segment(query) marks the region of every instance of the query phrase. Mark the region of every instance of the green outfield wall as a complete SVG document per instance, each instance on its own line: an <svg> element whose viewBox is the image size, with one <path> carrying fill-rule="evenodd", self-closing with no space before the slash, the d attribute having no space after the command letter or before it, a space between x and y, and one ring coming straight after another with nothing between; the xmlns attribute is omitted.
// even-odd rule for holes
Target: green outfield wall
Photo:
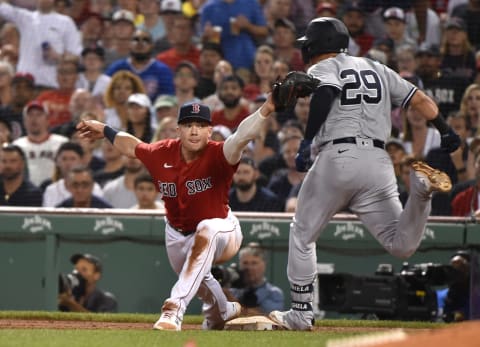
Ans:
<svg viewBox="0 0 480 347"><path fill-rule="evenodd" d="M132 312L153 313L159 311L176 278L169 265L164 245L164 215L127 210L0 208L0 310L56 310L56 299L58 288L58 273L69 273L72 269L69 259L73 253L84 252L95 254L102 260L104 271L99 287L114 293L118 300L120 312ZM360 222L353 215L336 215L317 244L318 263L333 264L335 271L366 275L373 274L379 263L390 263L399 271L403 261L388 255ZM288 284L286 272L289 226L292 214L238 213L244 236L244 244L251 241L259 241L268 251L267 278L285 291L288 305ZM412 263L434 262L446 264L454 251L460 248L480 246L480 226L473 221L455 218L430 218L420 249L408 261ZM200 302L195 299L187 313L200 313Z"/></svg>

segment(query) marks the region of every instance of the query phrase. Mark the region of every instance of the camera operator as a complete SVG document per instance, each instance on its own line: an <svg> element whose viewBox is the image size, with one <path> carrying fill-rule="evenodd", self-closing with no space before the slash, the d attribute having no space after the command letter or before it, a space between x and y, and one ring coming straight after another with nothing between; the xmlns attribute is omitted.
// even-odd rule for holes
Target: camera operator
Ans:
<svg viewBox="0 0 480 347"><path fill-rule="evenodd" d="M469 305L470 303L470 254L466 251L458 251L450 260L450 264L457 272L456 280L445 289L437 291L439 311L444 313L442 317L445 322L456 322L468 320L470 315Z"/></svg>
<svg viewBox="0 0 480 347"><path fill-rule="evenodd" d="M100 261L96 256L87 253L85 254L75 254L71 256L70 260L74 267L74 271L70 274L61 276L61 279L66 277L66 280L62 280L60 284L61 288L58 297L58 302L60 310L64 311L83 312L117 312L117 302L113 294L99 289L96 284L100 280L102 273L102 265Z"/></svg>
<svg viewBox="0 0 480 347"><path fill-rule="evenodd" d="M239 288L229 288L234 297L236 297L245 310L247 315L262 314L266 314L274 310L282 310L284 306L284 295L282 290L278 287L268 282L265 277L266 262L265 253L258 243L253 242L239 250L239 269L242 275L243 285Z"/></svg>

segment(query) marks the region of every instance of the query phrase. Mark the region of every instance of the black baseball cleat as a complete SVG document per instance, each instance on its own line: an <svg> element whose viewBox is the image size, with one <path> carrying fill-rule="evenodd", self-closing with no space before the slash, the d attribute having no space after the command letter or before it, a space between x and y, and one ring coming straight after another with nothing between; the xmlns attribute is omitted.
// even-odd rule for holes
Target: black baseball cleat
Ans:
<svg viewBox="0 0 480 347"><path fill-rule="evenodd" d="M425 184L429 192L437 191L445 193L450 191L452 188L452 184L449 176L445 173L437 169L432 168L424 162L420 161L417 161L412 164L413 169L417 175Z"/></svg>

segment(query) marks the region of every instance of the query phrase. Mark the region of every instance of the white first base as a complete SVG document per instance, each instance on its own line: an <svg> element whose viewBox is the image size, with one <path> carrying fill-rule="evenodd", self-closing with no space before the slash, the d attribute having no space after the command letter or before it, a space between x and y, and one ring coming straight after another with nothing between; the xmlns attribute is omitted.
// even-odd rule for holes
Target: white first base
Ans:
<svg viewBox="0 0 480 347"><path fill-rule="evenodd" d="M274 322L268 318L264 316L251 316L249 317L240 317L227 322L225 324L224 330L234 330L255 331L278 330L282 330L282 327Z"/></svg>

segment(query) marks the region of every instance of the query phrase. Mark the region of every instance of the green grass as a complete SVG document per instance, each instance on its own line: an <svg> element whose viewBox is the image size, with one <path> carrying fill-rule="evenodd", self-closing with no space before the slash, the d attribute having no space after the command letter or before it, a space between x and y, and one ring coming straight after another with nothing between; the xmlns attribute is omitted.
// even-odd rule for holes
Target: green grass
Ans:
<svg viewBox="0 0 480 347"><path fill-rule="evenodd" d="M273 331L240 332L236 331L196 331L167 332L148 330L121 330L101 329L97 330L69 329L0 329L0 346L5 347L23 346L42 347L127 347L136 346L223 347L234 347L238 346L261 347L293 346L298 347L309 346L324 347L328 339L337 338L359 334L339 331L303 332ZM68 321L69 320L108 322L128 322L153 323L159 316L151 314L94 314L34 311L30 312L22 311L0 311L0 319L39 319ZM421 328L438 328L445 324L421 322L375 321L357 320L321 320L315 325L327 327L406 328L410 329ZM201 324L202 316L188 316L184 320L185 324ZM196 342L189 345L189 341Z"/></svg>
<svg viewBox="0 0 480 347"><path fill-rule="evenodd" d="M160 346L183 347L189 341L195 341L197 347L233 347L237 346L260 347L289 347L293 346L298 347L309 346L324 347L328 338L336 338L347 335L336 333L311 333L276 331L241 332L227 331L213 331L209 332L199 331L165 332L158 331L120 330L57 330L47 329L43 330L35 329L29 330L5 329L0 331L0 347L22 347L26 346L43 347L106 347Z"/></svg>

